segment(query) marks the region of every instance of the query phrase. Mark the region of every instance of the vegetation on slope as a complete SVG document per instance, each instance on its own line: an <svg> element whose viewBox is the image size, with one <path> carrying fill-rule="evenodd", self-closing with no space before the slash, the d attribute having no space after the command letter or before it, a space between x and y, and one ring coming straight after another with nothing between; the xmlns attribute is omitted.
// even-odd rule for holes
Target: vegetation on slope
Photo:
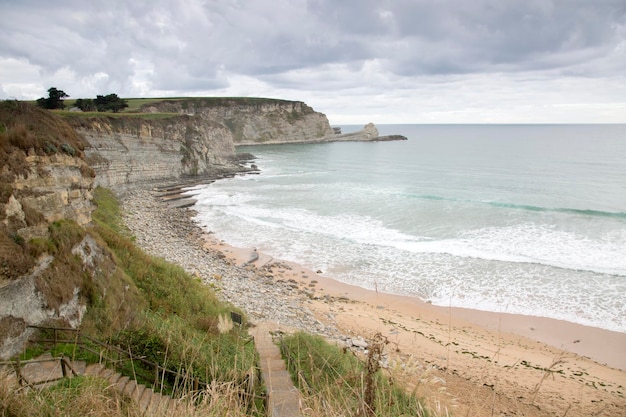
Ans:
<svg viewBox="0 0 626 417"><path fill-rule="evenodd" d="M257 378L256 353L243 328L231 328L230 311L241 312L219 301L213 292L179 267L147 255L134 245L132 237L123 226L119 206L111 193L102 189L95 190L95 203L98 207L93 216L93 227L86 230L71 220L61 220L47 224L41 213L24 205L24 219L19 219L5 211L10 198L35 191L13 189L14 180L19 176L28 177L34 165L28 161L31 156L52 156L58 153L82 159L85 144L76 131L55 113L24 102L2 100L0 107L0 208L0 281L18 279L28 273L44 259L51 261L37 277L35 284L50 308L57 310L75 296L75 289L80 288L79 299L88 306L80 332L132 351L134 355L147 358L187 379L197 381L199 388L208 385L212 387L228 386L237 408L243 412L253 412L257 407L253 400L263 391ZM97 267L90 270L72 250L83 238L96 242ZM34 238L23 238L17 231L32 225L43 225L43 231ZM0 334L11 334L15 320L0 320ZM130 377L140 373L140 363L133 363L127 370ZM78 352L73 346L61 347L57 349L71 355ZM42 351L46 346L33 347L28 356ZM67 326L63 321L49 321L50 325ZM178 379L169 377L173 386L177 390ZM98 359L82 353L85 359ZM154 375L154 369L150 369L149 375ZM92 170L83 175L93 175ZM31 415L27 412L15 415Z"/></svg>
<svg viewBox="0 0 626 417"><path fill-rule="evenodd" d="M14 175L27 175L25 160L28 153L32 152L37 155L50 155L62 153L72 156L83 157L83 151L86 144L83 138L77 134L73 128L50 112L25 102L6 100L8 101L0 101L0 166L7 167L1 171L0 183L6 184L11 181Z"/></svg>
<svg viewBox="0 0 626 417"><path fill-rule="evenodd" d="M231 311L242 313L230 305L221 302L210 288L192 277L180 267L148 255L141 251L124 232L119 215L119 209L112 193L99 187L94 194L98 208L93 216L98 235L102 237L114 254L116 263L140 291L148 306L131 325L114 335L114 339L128 348L158 363L178 364L206 382L214 380L246 382L255 368L255 354L253 344L248 342L244 329L236 327L231 331L225 332L219 328L220 321L230 317Z"/></svg>
<svg viewBox="0 0 626 417"><path fill-rule="evenodd" d="M234 327L228 320L231 311L240 311L218 300L214 292L177 266L146 254L136 247L122 221L119 205L110 191L98 187L95 192L94 228L86 231L73 222L64 220L50 224L48 238L25 243L31 247L30 254L34 257L44 254L55 255L54 263L42 282L50 296L67 293L61 286L71 288L82 284L82 293L88 300L88 310L81 326L81 332L114 345L178 373L178 377L163 375L176 395L194 395L194 401L210 415L257 415L263 411L263 388L257 378L256 354L244 328ZM31 410L40 410L46 416L46 410L64 410L65 415L80 415L91 396L95 398L93 405L100 415L140 415L137 407L111 390L104 390L97 381L81 378L41 392L14 392L0 377L0 415L32 416ZM93 276L83 270L81 260L70 251L87 233L105 248L100 265L101 273ZM137 361L117 370L148 385L152 383L153 369L142 371L143 363ZM70 344L56 346L53 352L88 361L98 361L98 357ZM27 359L50 349L45 343L31 346L22 358ZM191 380L199 381L200 392L192 393Z"/></svg>
<svg viewBox="0 0 626 417"><path fill-rule="evenodd" d="M23 195L28 195L33 191L28 189L14 190L13 180L18 176L27 178L30 174L30 167L27 161L28 155L47 156L61 154L82 158L85 142L74 129L50 112L28 103L16 101L0 101L0 207L6 205L12 196L19 198ZM21 228L35 226L44 222L43 215L29 205L22 205L24 218L11 217L7 219L6 210L0 210L0 279L14 279L24 274L33 266L37 254L33 255L31 251L41 251L36 242L32 245L16 232ZM95 172L84 163L81 168L81 174L85 177L93 176Z"/></svg>
<svg viewBox="0 0 626 417"><path fill-rule="evenodd" d="M26 393L7 383L6 375L0 375L0 416L14 417L57 416L78 417L89 416L116 417L120 416L139 417L143 415L138 405L118 392L104 380L91 378L79 377L62 381L58 385L39 391L32 390Z"/></svg>
<svg viewBox="0 0 626 417"><path fill-rule="evenodd" d="M369 347L369 352L364 362L349 351L329 344L321 337L301 332L292 335L285 336L281 342L281 350L293 379L298 387L304 393L306 406L320 413L315 415L333 416L356 415L368 417L381 416L411 416L426 417L430 415L415 396L394 385L393 377L383 375L379 366L385 340L381 338L375 339Z"/></svg>

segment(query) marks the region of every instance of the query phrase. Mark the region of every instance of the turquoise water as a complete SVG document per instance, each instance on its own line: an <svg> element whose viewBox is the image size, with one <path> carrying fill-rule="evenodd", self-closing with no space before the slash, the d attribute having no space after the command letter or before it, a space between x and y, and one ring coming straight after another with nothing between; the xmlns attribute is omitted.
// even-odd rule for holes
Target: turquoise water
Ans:
<svg viewBox="0 0 626 417"><path fill-rule="evenodd" d="M295 261L340 280L385 292L417 296L435 304L551 317L626 333L626 125L378 125L381 134L399 133L409 137L408 142L306 144L248 147L238 150L255 154L262 174L238 177L199 187L197 222L234 246L255 247L280 259Z"/></svg>

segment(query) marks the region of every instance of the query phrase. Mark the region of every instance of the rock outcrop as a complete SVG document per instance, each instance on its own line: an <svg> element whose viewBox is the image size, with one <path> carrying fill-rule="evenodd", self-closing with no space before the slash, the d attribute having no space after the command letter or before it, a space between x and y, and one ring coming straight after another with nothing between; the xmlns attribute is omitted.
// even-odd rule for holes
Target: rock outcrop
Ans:
<svg viewBox="0 0 626 417"><path fill-rule="evenodd" d="M26 240L45 235L48 223L63 219L70 219L83 226L91 221L91 213L94 208L91 202L94 181L93 172L82 158L80 158L60 153L52 155L30 155L25 158L28 169L27 174L17 176L11 183L13 191L5 207L4 223L8 228L9 224ZM42 215L42 221L34 221L28 218L32 212Z"/></svg>
<svg viewBox="0 0 626 417"><path fill-rule="evenodd" d="M94 254L99 253L96 242L91 238L90 244L80 242L88 238L82 227L91 221L94 172L85 162L83 153L84 143L74 130L58 117L48 112L20 102L2 102L0 106L0 248L0 358L4 359L20 351L31 330L28 326L51 321L67 326L78 326L85 310L86 298L83 289L86 271L102 270L102 262L78 267L79 259L93 259Z"/></svg>
<svg viewBox="0 0 626 417"><path fill-rule="evenodd" d="M341 134L337 134L324 138L324 142L339 141L374 141L379 137L379 133L377 127L372 123L368 123L364 128L358 131L349 133Z"/></svg>

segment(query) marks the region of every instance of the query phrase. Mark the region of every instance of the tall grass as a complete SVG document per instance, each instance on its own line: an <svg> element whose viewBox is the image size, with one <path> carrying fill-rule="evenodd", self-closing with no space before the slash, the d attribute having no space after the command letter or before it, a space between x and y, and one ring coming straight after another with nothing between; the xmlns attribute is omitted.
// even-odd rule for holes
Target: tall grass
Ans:
<svg viewBox="0 0 626 417"><path fill-rule="evenodd" d="M144 417L149 414L144 413L138 403L130 397L122 394L102 379L87 377L76 377L62 381L59 385L39 390L22 390L7 373L0 370L0 417L55 417L59 416L72 417ZM185 401L178 404L175 413L176 417L193 417L197 416L216 417L241 417L251 415L240 407L239 392L232 383L220 383L214 382L201 393L189 394Z"/></svg>
<svg viewBox="0 0 626 417"><path fill-rule="evenodd" d="M17 386L7 374L0 372L0 417L48 417L58 416L77 417L92 416L115 417L123 416L132 417L140 417L144 415L137 404L121 394L103 380L94 378L78 377L64 380L52 387L39 390L24 390Z"/></svg>
<svg viewBox="0 0 626 417"><path fill-rule="evenodd" d="M329 344L321 337L301 332L284 337L281 343L281 350L293 379L305 397L304 401L307 409L307 416L342 416L346 415L365 416L400 416L405 415L425 417L430 415L416 397L395 386L394 381L389 375L384 375L378 366L372 366L370 361L378 361L382 348L380 341L370 347L370 357L365 363L348 350Z"/></svg>

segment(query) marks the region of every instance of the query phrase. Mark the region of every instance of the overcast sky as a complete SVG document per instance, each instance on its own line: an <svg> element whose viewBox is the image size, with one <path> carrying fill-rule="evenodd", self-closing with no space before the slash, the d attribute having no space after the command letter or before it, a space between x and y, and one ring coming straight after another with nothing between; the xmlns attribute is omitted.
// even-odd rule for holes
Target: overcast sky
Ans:
<svg viewBox="0 0 626 417"><path fill-rule="evenodd" d="M207 96L249 96L301 100L327 115L332 124L397 123L626 123L626 0L203 0L54 0L0 0L0 98L34 99L47 95L47 88L54 86L77 98L115 93L122 97Z"/></svg>

